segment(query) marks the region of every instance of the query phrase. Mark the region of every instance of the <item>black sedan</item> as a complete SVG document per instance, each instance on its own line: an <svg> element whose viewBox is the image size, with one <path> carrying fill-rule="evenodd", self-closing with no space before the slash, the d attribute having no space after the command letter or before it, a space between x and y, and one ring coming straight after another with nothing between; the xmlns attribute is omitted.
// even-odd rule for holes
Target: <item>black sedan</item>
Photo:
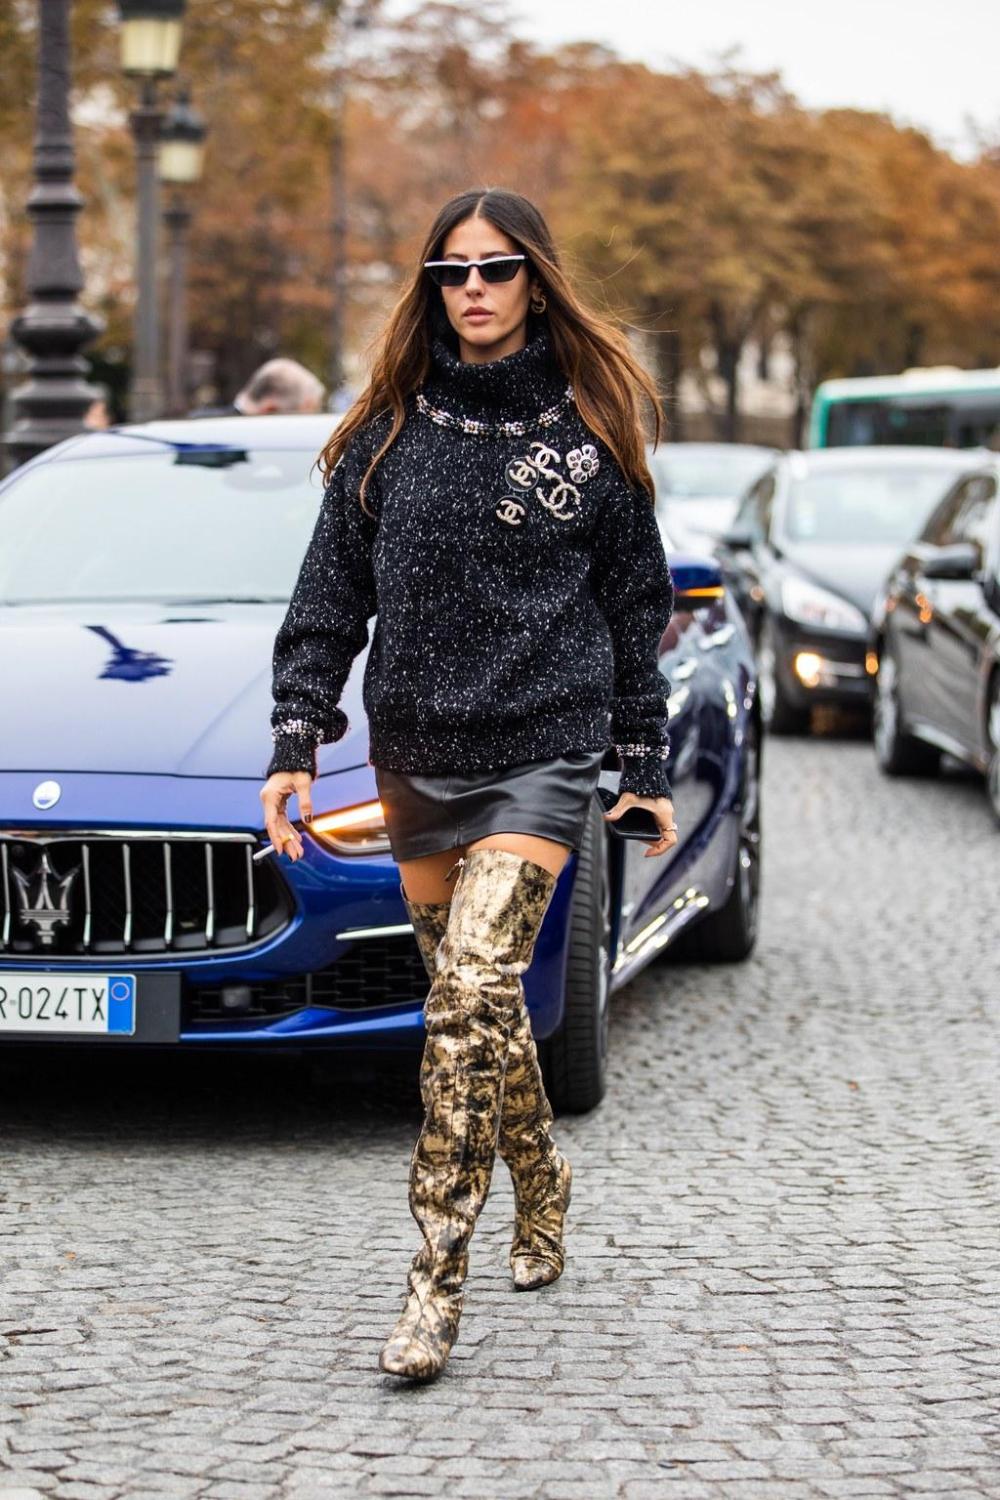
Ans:
<svg viewBox="0 0 1000 1500"><path fill-rule="evenodd" d="M995 817L1000 821L1000 479L1000 457L992 455L954 484L930 516L919 536L893 568L874 604L870 644L874 676L874 739L878 764L889 775L933 773L944 751L983 772Z"/></svg>
<svg viewBox="0 0 1000 1500"><path fill-rule="evenodd" d="M743 612L757 650L762 721L775 734L808 730L812 706L822 703L871 707L865 660L870 614L877 591L902 549L920 530L935 505L954 480L983 458L982 451L877 447L784 453L746 492L730 528L720 537L716 552Z"/></svg>

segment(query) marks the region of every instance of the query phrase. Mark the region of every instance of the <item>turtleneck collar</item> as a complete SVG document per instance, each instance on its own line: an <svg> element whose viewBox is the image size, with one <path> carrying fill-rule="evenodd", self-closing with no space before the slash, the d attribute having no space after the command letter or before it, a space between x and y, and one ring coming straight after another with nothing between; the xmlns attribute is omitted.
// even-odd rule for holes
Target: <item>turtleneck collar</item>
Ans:
<svg viewBox="0 0 1000 1500"><path fill-rule="evenodd" d="M569 383L556 362L550 332L546 324L529 318L527 342L522 348L502 357L485 362L466 362L459 357L457 337L451 329L439 331L431 340L431 368L423 388L425 398L461 418L471 418L491 423L529 419L548 409L563 396Z"/></svg>

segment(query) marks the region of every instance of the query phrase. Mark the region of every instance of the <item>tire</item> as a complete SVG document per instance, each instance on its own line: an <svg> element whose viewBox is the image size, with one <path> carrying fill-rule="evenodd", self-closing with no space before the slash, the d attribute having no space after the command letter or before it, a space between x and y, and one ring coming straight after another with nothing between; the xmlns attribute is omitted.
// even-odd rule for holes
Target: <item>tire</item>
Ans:
<svg viewBox="0 0 1000 1500"><path fill-rule="evenodd" d="M680 934L676 942L666 949L666 954L684 962L739 962L748 958L756 945L759 921L761 853L760 776L760 728L754 716L747 723L743 768L739 798L739 833L732 888L724 905Z"/></svg>
<svg viewBox="0 0 1000 1500"><path fill-rule="evenodd" d="M570 914L569 944L563 1017L557 1030L539 1048L549 1101L556 1112L583 1113L597 1107L606 1092L610 989L610 887L605 828L595 796L579 853Z"/></svg>
<svg viewBox="0 0 1000 1500"><path fill-rule="evenodd" d="M990 704L987 722L987 738L991 752L987 770L986 786L992 810L996 821L1000 826L1000 672L996 672L993 678L990 696Z"/></svg>
<svg viewBox="0 0 1000 1500"><path fill-rule="evenodd" d="M763 726L767 732L777 735L807 734L811 724L811 711L792 703L782 685L777 666L777 641L774 623L765 615L762 625L757 648L758 688Z"/></svg>
<svg viewBox="0 0 1000 1500"><path fill-rule="evenodd" d="M906 776L932 775L939 770L941 751L906 732L899 696L899 668L895 655L883 641L874 687L874 698L872 722L873 741L878 767L885 775L897 777Z"/></svg>

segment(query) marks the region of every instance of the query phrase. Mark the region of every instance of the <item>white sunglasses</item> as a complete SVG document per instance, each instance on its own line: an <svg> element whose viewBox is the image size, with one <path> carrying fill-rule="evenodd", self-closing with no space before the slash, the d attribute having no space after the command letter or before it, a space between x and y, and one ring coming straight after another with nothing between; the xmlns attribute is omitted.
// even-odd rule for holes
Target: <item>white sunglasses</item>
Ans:
<svg viewBox="0 0 1000 1500"><path fill-rule="evenodd" d="M512 280L527 257L524 253L490 258L483 260L458 261L444 260L423 262L424 267L434 282L440 287L456 287L466 284L471 267L478 267L484 283L495 284Z"/></svg>

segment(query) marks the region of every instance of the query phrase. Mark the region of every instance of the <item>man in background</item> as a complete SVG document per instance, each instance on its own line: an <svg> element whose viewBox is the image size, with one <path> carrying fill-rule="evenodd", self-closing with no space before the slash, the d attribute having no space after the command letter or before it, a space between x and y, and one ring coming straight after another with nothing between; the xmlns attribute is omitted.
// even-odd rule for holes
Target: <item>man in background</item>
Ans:
<svg viewBox="0 0 1000 1500"><path fill-rule="evenodd" d="M288 358L274 358L259 367L229 405L196 409L189 413L190 417L273 414L278 413L318 413L324 409L325 388L322 382L299 362Z"/></svg>

